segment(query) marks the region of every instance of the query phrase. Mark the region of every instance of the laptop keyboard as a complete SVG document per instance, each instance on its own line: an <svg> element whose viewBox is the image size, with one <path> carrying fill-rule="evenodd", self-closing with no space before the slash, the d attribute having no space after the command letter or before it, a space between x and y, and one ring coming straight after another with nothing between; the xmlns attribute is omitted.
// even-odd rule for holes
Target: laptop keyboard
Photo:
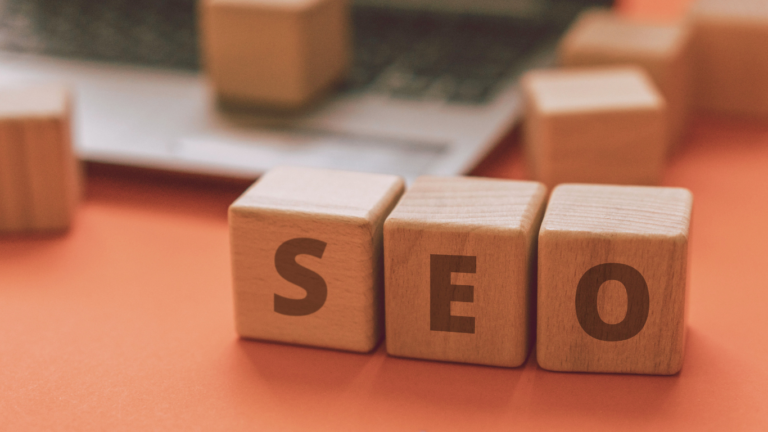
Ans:
<svg viewBox="0 0 768 432"><path fill-rule="evenodd" d="M491 97L501 82L511 74L523 56L529 53L535 41L545 39L551 27L509 19L441 14L431 14L362 9L353 13L355 37L354 59L347 84L350 89L368 89L404 98L426 98L465 103L484 103Z"/></svg>
<svg viewBox="0 0 768 432"><path fill-rule="evenodd" d="M349 76L341 89L348 92L370 91L389 95L396 98L442 100L455 103L480 104L488 102L506 79L515 71L521 59L535 47L535 42L555 38L564 26L496 17L465 16L362 8L354 8L352 15L354 39L354 57ZM0 0L0 49L75 58L190 70L199 70L195 2L188 0Z"/></svg>
<svg viewBox="0 0 768 432"><path fill-rule="evenodd" d="M195 2L188 0L0 0L0 49L45 54L56 56L180 69L195 70L199 68L195 13Z"/></svg>

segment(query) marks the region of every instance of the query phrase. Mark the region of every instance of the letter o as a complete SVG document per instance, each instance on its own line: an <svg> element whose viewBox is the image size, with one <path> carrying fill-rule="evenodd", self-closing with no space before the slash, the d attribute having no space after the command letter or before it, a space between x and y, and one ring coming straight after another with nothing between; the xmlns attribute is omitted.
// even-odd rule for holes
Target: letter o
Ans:
<svg viewBox="0 0 768 432"><path fill-rule="evenodd" d="M575 304L578 321L585 332L596 339L604 341L620 341L627 340L637 335L643 328L647 320L649 312L649 293L646 281L640 272L628 265L616 263L605 263L590 268L581 278L577 287ZM602 320L598 313L597 302L599 290L602 284L611 280L616 280L624 285L627 295L627 311L623 320L616 324L609 324Z"/></svg>

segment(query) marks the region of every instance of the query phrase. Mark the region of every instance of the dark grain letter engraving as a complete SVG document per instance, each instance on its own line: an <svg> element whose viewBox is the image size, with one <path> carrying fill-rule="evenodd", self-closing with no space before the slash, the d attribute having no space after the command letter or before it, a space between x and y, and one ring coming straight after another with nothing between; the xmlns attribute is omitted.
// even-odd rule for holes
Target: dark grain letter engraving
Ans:
<svg viewBox="0 0 768 432"><path fill-rule="evenodd" d="M284 242L277 250L275 256L275 267L279 275L288 281L304 289L307 293L304 299L293 299L284 297L277 294L274 295L274 310L278 313L291 316L302 316L309 315L319 310L325 303L327 296L327 286L323 278L316 273L296 263L296 256L304 254L318 258L322 258L326 246L325 242L309 238L297 238Z"/></svg>
<svg viewBox="0 0 768 432"><path fill-rule="evenodd" d="M455 316L450 315L450 305L451 301L462 302L473 302L474 294L473 286L467 285L451 285L451 273L467 273L474 274L476 270L476 256L430 255L430 330L435 331L442 331L475 334L475 317Z"/></svg>
<svg viewBox="0 0 768 432"><path fill-rule="evenodd" d="M583 275L578 284L575 301L577 318L584 331L594 338L604 341L621 341L629 339L637 335L643 328L649 315L649 291L645 280L641 273L632 267L624 264L614 263L606 263L591 268ZM599 289L603 283L614 279L624 285L627 295L627 310L624 319L616 324L609 324L600 319L597 303Z"/></svg>

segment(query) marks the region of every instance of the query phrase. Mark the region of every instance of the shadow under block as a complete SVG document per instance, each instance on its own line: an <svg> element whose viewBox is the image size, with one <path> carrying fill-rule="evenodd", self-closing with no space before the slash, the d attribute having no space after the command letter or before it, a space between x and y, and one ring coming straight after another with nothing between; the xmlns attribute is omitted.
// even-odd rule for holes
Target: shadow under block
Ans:
<svg viewBox="0 0 768 432"><path fill-rule="evenodd" d="M539 235L537 341L537 361L542 368L555 371L599 372L671 375L679 372L683 363L686 312L686 282L689 229L693 198L688 190L678 188L582 185L570 184L559 186L552 193Z"/></svg>
<svg viewBox="0 0 768 432"><path fill-rule="evenodd" d="M382 232L384 220L394 207L404 190L404 180L395 176L303 168L279 167L268 172L231 205L229 212L230 237L237 332L243 337L361 352L371 351L379 342L382 334L383 306Z"/></svg>
<svg viewBox="0 0 768 432"><path fill-rule="evenodd" d="M541 183L461 177L419 177L384 224L386 333L388 354L424 359L513 367L522 365L528 356L532 333L532 293L531 281L538 229L544 210L546 189Z"/></svg>
<svg viewBox="0 0 768 432"><path fill-rule="evenodd" d="M690 32L684 23L658 23L635 21L607 11L589 11L580 16L561 41L558 51L559 63L565 67L629 64L641 66L649 75L665 98L668 108L670 139L673 146L680 141L685 131L689 110L691 79L690 69L691 55Z"/></svg>
<svg viewBox="0 0 768 432"><path fill-rule="evenodd" d="M560 183L572 182L653 185L660 181L667 151L666 104L645 72L637 66L561 70L542 70L530 72L523 77L523 91L526 102L526 115L524 129L525 153L533 179L543 182L550 188Z"/></svg>
<svg viewBox="0 0 768 432"><path fill-rule="evenodd" d="M768 0L699 0L691 10L690 17L693 26L696 97L697 108L705 111L741 115L765 119L768 115L768 56L766 52L768 45Z"/></svg>
<svg viewBox="0 0 768 432"><path fill-rule="evenodd" d="M220 100L227 103L291 109L301 107L325 91L346 73L350 55L349 14L347 0L201 0L201 42L206 71Z"/></svg>
<svg viewBox="0 0 768 432"><path fill-rule="evenodd" d="M58 231L66 230L70 226L79 197L79 172L71 141L70 116L70 95L66 89L56 86L32 86L0 89L0 232L13 233L21 232Z"/></svg>

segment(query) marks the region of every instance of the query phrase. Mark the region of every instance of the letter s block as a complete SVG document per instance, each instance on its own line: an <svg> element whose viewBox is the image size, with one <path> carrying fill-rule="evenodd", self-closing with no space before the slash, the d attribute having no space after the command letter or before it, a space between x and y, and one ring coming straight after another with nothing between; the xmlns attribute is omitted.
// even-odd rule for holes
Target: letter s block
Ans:
<svg viewBox="0 0 768 432"><path fill-rule="evenodd" d="M382 234L384 221L404 191L403 179L395 176L303 168L281 167L268 172L230 206L229 216L236 323L238 333L243 337L362 352L370 351L380 342L382 331Z"/></svg>
<svg viewBox="0 0 768 432"><path fill-rule="evenodd" d="M557 187L552 193L539 235L537 351L538 364L545 369L559 371L604 372L671 375L681 370L684 353L687 255L692 196L687 189L655 187L579 185L570 184Z"/></svg>
<svg viewBox="0 0 768 432"><path fill-rule="evenodd" d="M546 189L541 183L461 177L454 178L420 177L405 195L385 223L385 289L387 348L390 355L426 359L514 367L522 365L528 356L531 332L533 295L531 281L538 229L544 209Z"/></svg>

